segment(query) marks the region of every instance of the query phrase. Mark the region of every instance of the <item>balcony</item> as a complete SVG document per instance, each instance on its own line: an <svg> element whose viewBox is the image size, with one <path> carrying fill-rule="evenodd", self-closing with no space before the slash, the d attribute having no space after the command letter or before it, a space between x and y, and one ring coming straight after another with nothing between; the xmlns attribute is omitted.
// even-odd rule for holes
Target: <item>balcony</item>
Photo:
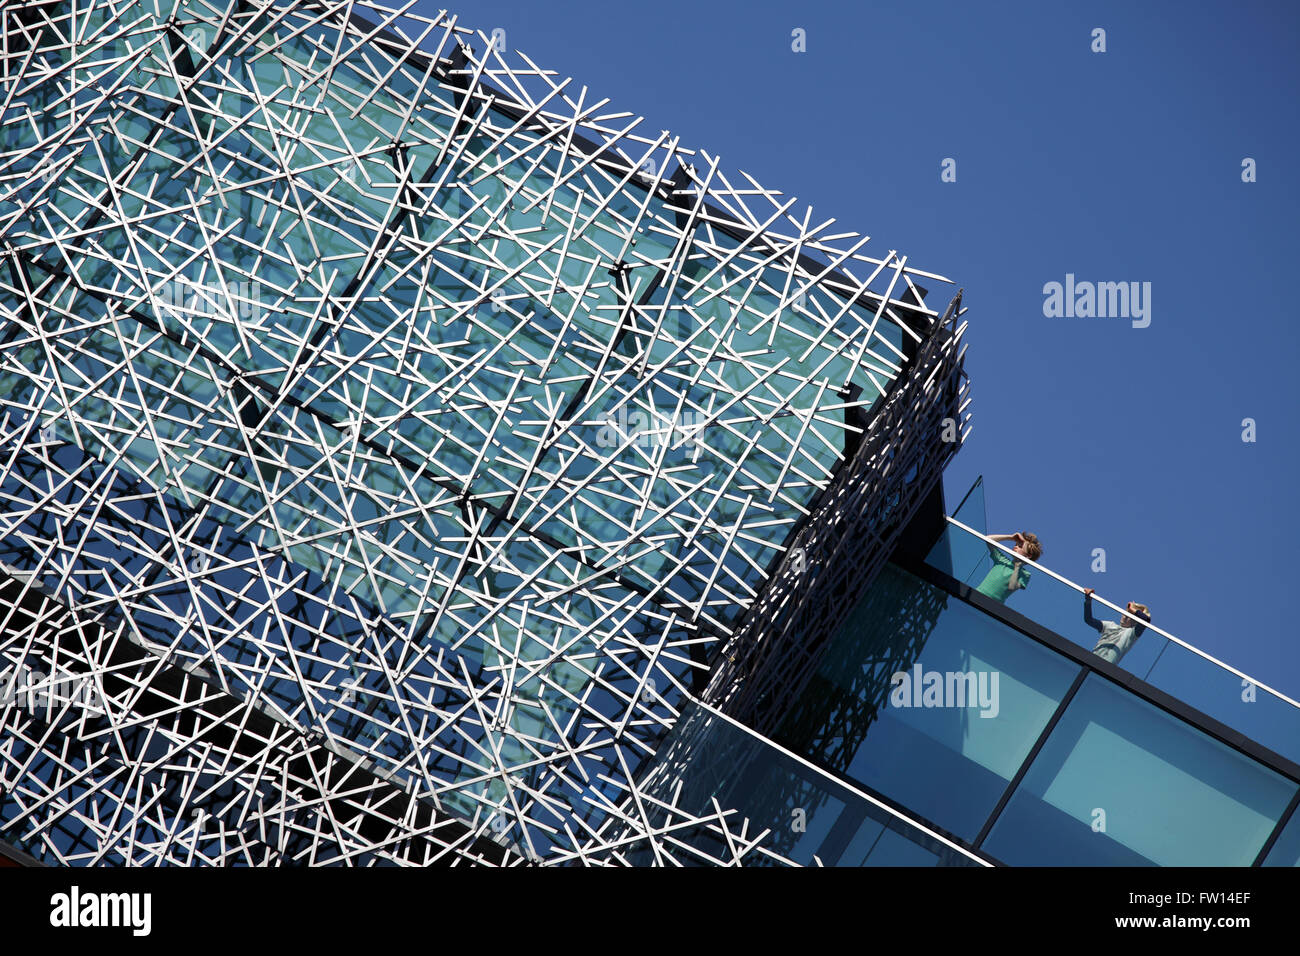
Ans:
<svg viewBox="0 0 1300 956"><path fill-rule="evenodd" d="M1284 695L1154 626L1117 665L1091 653L1099 634L1084 622L1082 589L1039 564L1032 565L1030 584L1004 604L976 591L990 565L990 541L971 524L982 523L982 503L969 500L940 523L936 545L899 552L857 601L815 665L816 672L769 736L787 752L799 755L845 784L905 812L913 824L966 847L986 861L1013 865L1206 866L1295 865L1300 853L1300 767L1294 759L1298 708ZM1094 616L1119 619L1123 610L1102 596L1094 598Z"/></svg>
<svg viewBox="0 0 1300 956"><path fill-rule="evenodd" d="M1300 703L1263 682L1197 648L1154 624L1148 625L1115 667L1166 693L1288 759L1300 763ZM982 522L982 501L969 499L948 519L946 529L926 559L927 563L971 588L977 588L993 566L993 549L1022 561L1030 569L1030 584L1005 600L1007 608L1091 651L1100 634L1085 622L1083 587L1040 564L1023 558L1001 543L991 541L973 525ZM1095 619L1119 621L1125 615L1124 602L1093 594L1092 612Z"/></svg>

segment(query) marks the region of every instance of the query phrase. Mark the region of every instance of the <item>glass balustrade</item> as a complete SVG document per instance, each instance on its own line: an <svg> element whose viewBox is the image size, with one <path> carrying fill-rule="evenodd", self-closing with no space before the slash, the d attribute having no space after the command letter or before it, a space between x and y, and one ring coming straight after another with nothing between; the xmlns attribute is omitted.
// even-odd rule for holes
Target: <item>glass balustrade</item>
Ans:
<svg viewBox="0 0 1300 956"><path fill-rule="evenodd" d="M666 831L662 843L677 863L696 864L730 858L729 845L756 841L757 849L746 858L746 865L863 866L980 866L979 858L874 800L742 725L697 702L691 702L660 750L656 765L640 788L651 826ZM639 864L653 862L652 850L640 840L625 855Z"/></svg>
<svg viewBox="0 0 1300 956"><path fill-rule="evenodd" d="M1300 708L1263 686L1147 627L1119 661L1117 666L1291 760L1300 761ZM1046 568L1024 564L1028 582L1002 599L1008 608L1092 651L1101 636L1085 615L1085 599L1079 586L1052 575ZM997 601L998 563L1016 559L1009 548L1000 548L983 537L950 521L946 530L927 557L927 563ZM1106 606L1097 594L1091 602L1091 618L1097 622L1111 621L1123 624L1123 611ZM1107 598L1121 609L1127 601Z"/></svg>

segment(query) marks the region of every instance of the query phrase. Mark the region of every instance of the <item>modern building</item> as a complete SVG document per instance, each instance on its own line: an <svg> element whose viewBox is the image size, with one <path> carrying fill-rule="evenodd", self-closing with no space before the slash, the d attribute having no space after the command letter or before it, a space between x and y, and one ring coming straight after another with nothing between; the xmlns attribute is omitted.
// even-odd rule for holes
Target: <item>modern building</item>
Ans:
<svg viewBox="0 0 1300 956"><path fill-rule="evenodd" d="M716 799L780 834L767 848L802 865L1300 866L1300 709L1294 701L1152 625L1116 664L1092 652L1099 636L1085 618L1083 588L1034 563L1029 585L1001 603L978 591L1001 545L986 538L983 482L979 480L949 516L938 494L919 509L869 589L858 597L821 654L813 678L770 709L761 700L733 717L700 703L676 729L647 785L660 782L660 794L684 781L688 809ZM1125 608L1096 596L1089 616L1121 622ZM694 846L725 860L719 834L696 833Z"/></svg>
<svg viewBox="0 0 1300 956"><path fill-rule="evenodd" d="M236 0L47 2L5 7L0 189L0 832L10 859L56 865L790 864L1296 861L1296 704L1166 636L1149 635L1117 666L1076 644L1078 594L1046 570L1005 608L968 587L986 556L979 488L947 519L940 475L969 432L961 295L949 281L795 208L793 202L512 53L501 37L367 3ZM926 671L970 675L974 701L927 707ZM920 707L893 706L889 695L915 673Z"/></svg>

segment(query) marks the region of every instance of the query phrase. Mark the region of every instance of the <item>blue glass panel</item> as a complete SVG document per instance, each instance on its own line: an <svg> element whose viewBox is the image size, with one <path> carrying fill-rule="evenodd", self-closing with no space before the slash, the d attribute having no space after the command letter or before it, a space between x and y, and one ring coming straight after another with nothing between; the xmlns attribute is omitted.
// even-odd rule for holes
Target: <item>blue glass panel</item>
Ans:
<svg viewBox="0 0 1300 956"><path fill-rule="evenodd" d="M952 516L970 527L987 534L987 524L985 494L982 475L975 480L955 511Z"/></svg>
<svg viewBox="0 0 1300 956"><path fill-rule="evenodd" d="M642 784L649 803L674 805L678 821L684 812L700 816L723 813L733 842L743 832L751 842L767 831L759 845L762 849L745 857L746 866L788 862L812 866L904 866L977 865L976 861L867 799L826 774L789 755L764 738L692 703L659 751L659 759ZM674 855L676 862L707 862L708 857L726 861L732 857L727 837L717 823L678 828L672 835L698 852ZM653 826L666 826L671 816L662 807L649 813ZM652 861L648 850L633 857L638 864Z"/></svg>
<svg viewBox="0 0 1300 956"><path fill-rule="evenodd" d="M997 858L1014 865L1251 865L1296 789L1296 784L1099 676L1091 675L1072 701L989 835L984 847Z"/></svg>
<svg viewBox="0 0 1300 956"><path fill-rule="evenodd" d="M925 559L930 565L961 582L967 582L977 567L988 558L987 549L981 540L946 524L945 529ZM987 533L986 509L982 475L975 482L962 499L952 517L982 532Z"/></svg>

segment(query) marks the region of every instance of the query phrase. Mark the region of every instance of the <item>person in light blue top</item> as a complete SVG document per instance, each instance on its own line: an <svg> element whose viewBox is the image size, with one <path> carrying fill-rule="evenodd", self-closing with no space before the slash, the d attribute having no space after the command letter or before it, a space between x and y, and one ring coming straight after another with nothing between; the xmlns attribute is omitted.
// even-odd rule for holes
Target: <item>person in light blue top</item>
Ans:
<svg viewBox="0 0 1300 956"><path fill-rule="evenodd" d="M1093 588L1084 588L1084 621L1091 627L1099 632L1100 638L1093 650L1094 654L1116 664L1141 635L1151 620L1151 613L1146 605L1131 601L1126 604L1126 614L1122 616L1120 622L1098 620L1092 613L1092 602Z"/></svg>
<svg viewBox="0 0 1300 956"><path fill-rule="evenodd" d="M1014 552L1018 557L1009 556L991 543L987 544L993 565L977 589L982 594L996 601L1005 602L1012 592L1027 587L1031 573L1021 559L1037 561L1043 550L1037 536L1032 533L1018 532L1013 534L991 535L988 541L1016 541Z"/></svg>

